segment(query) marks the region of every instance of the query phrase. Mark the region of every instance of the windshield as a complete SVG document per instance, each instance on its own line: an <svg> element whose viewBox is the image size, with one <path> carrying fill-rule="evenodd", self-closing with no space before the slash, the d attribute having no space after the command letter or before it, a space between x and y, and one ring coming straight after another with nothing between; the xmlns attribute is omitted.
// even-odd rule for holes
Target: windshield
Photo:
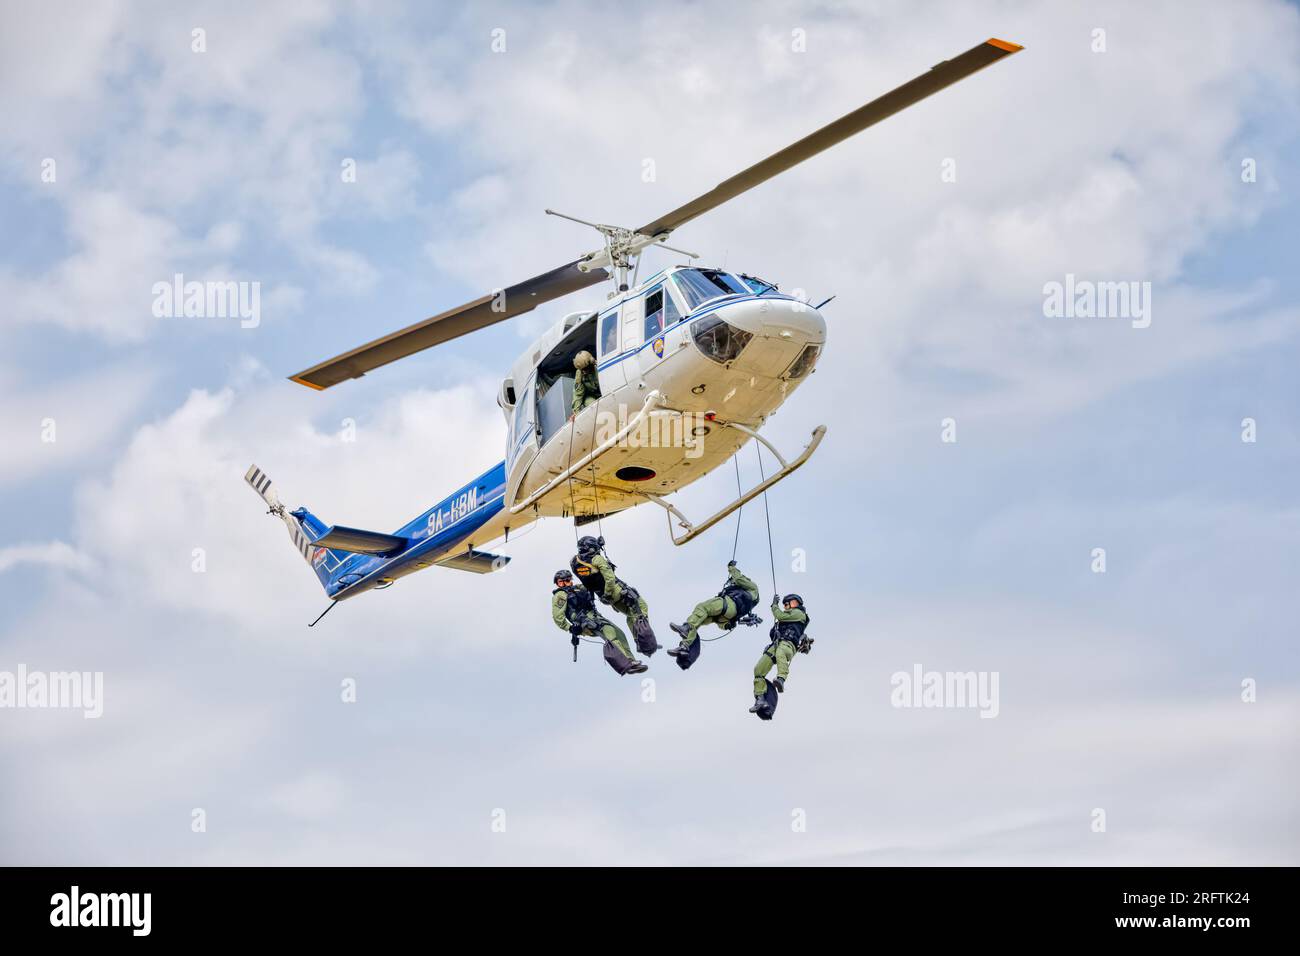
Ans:
<svg viewBox="0 0 1300 956"><path fill-rule="evenodd" d="M739 281L729 274L720 270L698 269L685 269L673 273L672 278L684 295L691 311L708 301L724 295L741 294L748 291Z"/></svg>
<svg viewBox="0 0 1300 956"><path fill-rule="evenodd" d="M740 277L750 289L752 292L760 294L777 288L775 284L757 277L742 274Z"/></svg>

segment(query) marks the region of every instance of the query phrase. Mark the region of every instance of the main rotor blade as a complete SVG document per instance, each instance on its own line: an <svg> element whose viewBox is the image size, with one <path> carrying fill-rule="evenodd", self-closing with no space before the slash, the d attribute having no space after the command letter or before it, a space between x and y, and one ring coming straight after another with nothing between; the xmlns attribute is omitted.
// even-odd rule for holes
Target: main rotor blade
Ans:
<svg viewBox="0 0 1300 956"><path fill-rule="evenodd" d="M369 371L422 350L530 311L541 304L606 280L610 275L603 269L580 272L576 261L509 287L498 293L487 295L397 331L328 360L290 377L292 381L320 390L360 376Z"/></svg>
<svg viewBox="0 0 1300 956"><path fill-rule="evenodd" d="M641 234L655 236L672 231L687 222L911 105L1001 59L1022 49L1019 45L996 39L990 39L952 59L941 62L929 71L846 115L723 182L711 190L637 230Z"/></svg>

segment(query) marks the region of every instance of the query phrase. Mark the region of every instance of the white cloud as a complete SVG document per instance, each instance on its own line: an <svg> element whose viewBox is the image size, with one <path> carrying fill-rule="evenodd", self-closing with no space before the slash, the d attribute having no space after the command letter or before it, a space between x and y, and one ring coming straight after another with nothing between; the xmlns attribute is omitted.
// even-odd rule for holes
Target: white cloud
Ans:
<svg viewBox="0 0 1300 956"><path fill-rule="evenodd" d="M106 600L129 592L135 602L160 609L186 610L239 622L262 639L275 639L277 628L301 628L326 601L313 574L242 478L253 462L270 474L290 508L305 504L324 521L388 531L398 527L501 458L505 429L490 390L465 388L408 393L374 407L356 405L357 391L320 396L242 370L238 377L241 384L215 392L194 390L177 410L135 432L105 479L86 482L78 494L75 527L77 545L104 568L93 584ZM450 608L468 609L469 602L508 587L487 577L465 582L461 572L433 569L403 582L370 609L399 618L425 595L434 594ZM343 441L343 421L355 421L355 442Z"/></svg>
<svg viewBox="0 0 1300 956"><path fill-rule="evenodd" d="M214 266L210 253L253 255L247 236L285 250L324 287L355 293L372 289L378 272L362 253L321 237L322 222L332 214L340 161L352 147L350 132L364 105L356 59L318 43L321 33L339 24L335 4L309 3L281 9L240 10L221 6L182 11L161 5L141 21L127 6L97 5L95 12L64 19L54 15L19 17L5 36L22 103L0 134L0 148L9 154L16 180L63 207L70 251L38 279L0 270L0 289L17 319L43 321L98 333L111 340L137 340L157 331L148 310L151 284L178 272L204 272ZM397 214L415 176L408 153L388 150L369 165L370 183L357 189L351 214L389 217ZM56 158L59 174L55 184L39 182L39 159ZM206 53L190 48L196 21L206 33Z"/></svg>
<svg viewBox="0 0 1300 956"><path fill-rule="evenodd" d="M7 413L0 417L0 485L20 481L39 474L49 476L86 463L102 453L113 451L113 443L133 420L156 378L156 373L145 367L130 365L44 381L17 374L15 370L0 368L0 400Z"/></svg>
<svg viewBox="0 0 1300 956"><path fill-rule="evenodd" d="M686 226L676 243L822 296L834 294L830 348L817 383L853 389L869 405L925 401L928 383L898 375L912 356L956 375L997 370L1009 386L985 406L1016 414L1063 411L1150 376L1294 334L1290 317L1228 313L1197 301L1215 296L1184 281L1185 262L1212 237L1248 226L1278 199L1240 182L1242 138L1250 134L1252 152L1278 152L1286 125L1254 122L1269 109L1293 114L1300 81L1300 38L1294 9L1276 2L1235 9L1205 6L1170 36L1168 6L1112 6L1081 15L1070 8L1022 5L1005 10L998 29L1027 49ZM485 289L532 274L600 244L594 232L537 215L545 205L594 220L633 226L703 191L754 161L987 35L987 15L968 6L883 29L878 12L841 10L832 19L798 16L772 3L734 13L726 31L711 30L708 57L681 57L680 38L713 18L706 8L639 8L627 30L599 45L575 47L575 37L548 28L556 12L516 10L501 19L513 39L507 54L463 51L464 76L419 55L424 36L402 21L391 27L397 83L434 134L448 123L435 104L458 103L458 146L477 158L482 174L431 216L430 256L440 269ZM1042 317L1042 285L1065 274L1153 282L1164 335L1106 335ZM617 135L594 116L605 104L592 79L628 75L655 79L617 87ZM1091 28L1098 17L1109 23L1110 51L1091 52ZM810 54L790 50L790 29L807 29ZM957 183L941 182L940 162L957 160ZM642 160L655 160L657 181L641 182ZM459 26L472 36L482 23L472 18ZM1225 51L1254 49L1248 60Z"/></svg>
<svg viewBox="0 0 1300 956"><path fill-rule="evenodd" d="M64 542L54 541L43 544L22 544L0 548L0 573L22 565L35 565L66 570L87 570L91 565L85 556Z"/></svg>

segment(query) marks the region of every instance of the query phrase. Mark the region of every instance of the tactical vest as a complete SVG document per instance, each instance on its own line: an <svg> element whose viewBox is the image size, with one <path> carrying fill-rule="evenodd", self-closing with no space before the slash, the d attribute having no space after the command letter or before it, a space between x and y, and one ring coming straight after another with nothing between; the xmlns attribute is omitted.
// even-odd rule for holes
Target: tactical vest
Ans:
<svg viewBox="0 0 1300 956"><path fill-rule="evenodd" d="M810 620L805 610L805 620L785 622L775 621L770 633L773 641L789 641L797 647Z"/></svg>
<svg viewBox="0 0 1300 956"><path fill-rule="evenodd" d="M593 565L582 561L575 554L570 563L571 569L588 592L603 596L604 586L604 581L600 570Z"/></svg>
<svg viewBox="0 0 1300 956"><path fill-rule="evenodd" d="M566 604L565 615L571 624L583 622L585 618L597 613L591 592L576 587L570 589L556 588L556 592L563 592L566 596Z"/></svg>
<svg viewBox="0 0 1300 956"><path fill-rule="evenodd" d="M720 597L729 598L734 602L736 609L736 619L750 612L757 605L757 599L749 591L737 584L729 582L719 593Z"/></svg>

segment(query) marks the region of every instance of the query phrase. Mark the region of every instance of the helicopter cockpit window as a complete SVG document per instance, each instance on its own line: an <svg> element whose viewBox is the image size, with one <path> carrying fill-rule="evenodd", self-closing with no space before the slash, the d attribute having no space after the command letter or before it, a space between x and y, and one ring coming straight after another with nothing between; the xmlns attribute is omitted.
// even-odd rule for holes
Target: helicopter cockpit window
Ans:
<svg viewBox="0 0 1300 956"><path fill-rule="evenodd" d="M786 372L785 377L790 380L796 380L803 377L813 368L820 354L821 349L820 345L809 344L802 351Z"/></svg>
<svg viewBox="0 0 1300 956"><path fill-rule="evenodd" d="M617 351L618 319L618 312L616 310L606 315L601 319L600 334L600 354L601 358L607 357Z"/></svg>
<svg viewBox="0 0 1300 956"><path fill-rule="evenodd" d="M777 289L776 285L760 278L743 274L739 277L749 288L753 293L760 294Z"/></svg>
<svg viewBox="0 0 1300 956"><path fill-rule="evenodd" d="M682 292L690 310L694 310L706 302L725 295L742 294L748 291L738 280L729 274L720 270L698 269L684 269L673 273L672 278Z"/></svg>
<svg viewBox="0 0 1300 956"><path fill-rule="evenodd" d="M752 338L752 333L736 328L715 315L710 315L697 320L691 333L697 346L706 357L721 364L725 364L734 361Z"/></svg>

